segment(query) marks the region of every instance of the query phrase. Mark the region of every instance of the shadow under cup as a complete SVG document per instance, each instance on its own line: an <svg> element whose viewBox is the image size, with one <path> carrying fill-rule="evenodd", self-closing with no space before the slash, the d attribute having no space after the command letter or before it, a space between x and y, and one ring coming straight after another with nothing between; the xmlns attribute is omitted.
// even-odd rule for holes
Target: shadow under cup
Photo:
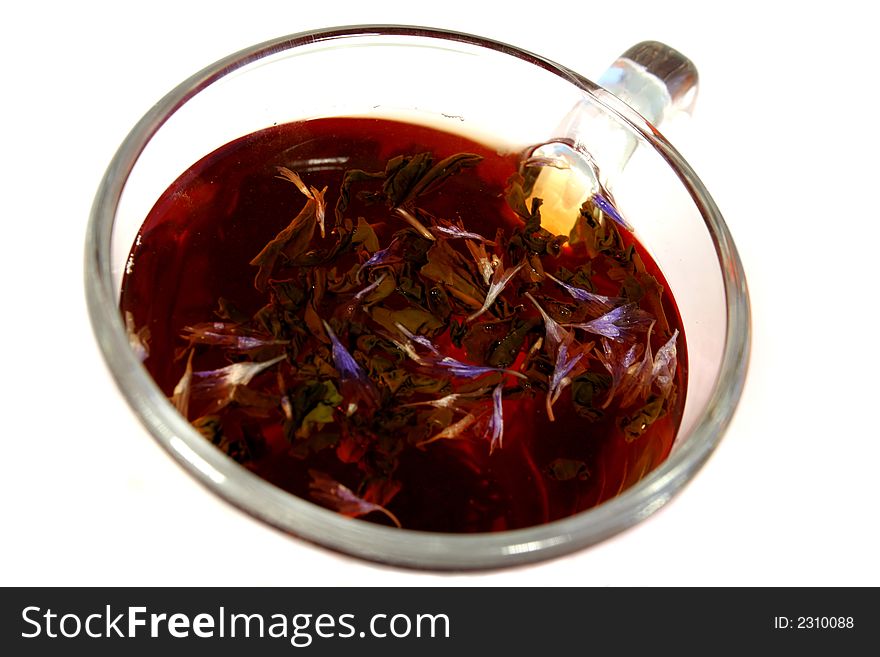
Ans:
<svg viewBox="0 0 880 657"><path fill-rule="evenodd" d="M153 436L194 476L234 505L283 530L328 547L368 559L420 568L457 569L498 567L545 559L593 544L627 528L660 508L693 476L714 449L729 422L742 389L749 349L749 305L744 275L733 241L713 200L688 165L643 118L595 84L558 65L510 46L463 34L409 27L363 26L299 34L252 47L209 66L173 90L145 115L120 146L97 192L87 233L85 277L89 313L103 354L123 394ZM327 116L378 116L420 122L510 150L570 137L558 133L572 107L583 107L604 135L623 131L637 144L628 165L611 180L616 203L661 268L676 297L687 339L689 371L684 414L672 453L657 469L615 498L569 518L521 530L465 535L403 531L346 518L278 489L241 466L210 444L174 409L132 351L119 309L120 284L133 240L154 203L184 169L225 143L275 124ZM600 171L615 171L613 148L592 154Z"/></svg>

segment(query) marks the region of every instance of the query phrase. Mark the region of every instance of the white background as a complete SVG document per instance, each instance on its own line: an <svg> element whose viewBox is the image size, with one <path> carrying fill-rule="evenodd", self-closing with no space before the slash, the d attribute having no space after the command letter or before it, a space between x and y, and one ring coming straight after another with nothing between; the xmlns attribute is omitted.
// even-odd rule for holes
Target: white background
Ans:
<svg viewBox="0 0 880 657"><path fill-rule="evenodd" d="M0 584L511 585L880 585L878 515L880 466L877 243L880 236L876 63L875 18L868 2L801 3L594 2L366 2L182 2L130 3L16 3L5 7L0 32L2 53L0 171L2 183L0 367L2 455L0 459ZM754 339L748 382L735 420L711 461L672 504L633 530L591 549L541 565L489 573L448 575L398 570L336 555L270 530L221 502L173 463L138 424L108 375L88 324L82 290L83 241L91 200L104 169L124 135L149 106L191 73L235 50L280 35L318 27L369 22L423 24L466 31L513 43L595 77L624 49L642 39L663 40L693 58L703 81L693 121L668 134L711 190L738 244L751 287Z"/></svg>

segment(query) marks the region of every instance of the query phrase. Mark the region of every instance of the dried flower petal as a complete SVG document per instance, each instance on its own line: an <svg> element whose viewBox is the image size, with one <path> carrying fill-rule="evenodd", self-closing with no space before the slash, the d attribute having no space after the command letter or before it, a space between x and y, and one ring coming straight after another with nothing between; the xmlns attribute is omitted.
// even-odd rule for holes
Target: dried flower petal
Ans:
<svg viewBox="0 0 880 657"><path fill-rule="evenodd" d="M617 223L628 230L632 230L631 226L626 221L620 214L612 203L602 195L596 192L592 197L593 203L605 214Z"/></svg>
<svg viewBox="0 0 880 657"><path fill-rule="evenodd" d="M456 422L449 425L441 431L433 436L416 444L418 446L423 446L442 439L457 439L461 438L463 433L476 421L476 415L469 413Z"/></svg>
<svg viewBox="0 0 880 657"><path fill-rule="evenodd" d="M627 407L640 397L644 399L648 396L654 379L654 361L650 339L654 324L653 321L648 329L644 347L634 344L627 348L603 338L603 352L599 354L599 359L612 376L612 381L603 409L608 406L615 395L620 397L620 407ZM668 358L673 357L674 335L672 344L664 345L665 351L657 362L658 380L670 373L670 367L674 368ZM670 386L666 388L667 393L671 385L671 374L669 380ZM640 353L642 358L637 361Z"/></svg>
<svg viewBox="0 0 880 657"><path fill-rule="evenodd" d="M611 375L612 380L608 390L607 397L601 408L607 408L619 389L621 384L629 369L636 361L641 349L641 345L633 344L628 347L616 342L603 339L602 344L603 350L597 354L599 360Z"/></svg>
<svg viewBox="0 0 880 657"><path fill-rule="evenodd" d="M478 270L486 285L490 285L496 270L501 264L497 256L493 254L491 261L483 243L475 243L469 240L466 245L474 260Z"/></svg>
<svg viewBox="0 0 880 657"><path fill-rule="evenodd" d="M194 376L203 380L197 384L201 387L210 388L216 387L221 388L248 385L256 375L281 361L285 359L285 354L262 362L240 362L214 370L194 372Z"/></svg>
<svg viewBox="0 0 880 657"><path fill-rule="evenodd" d="M190 345L201 344L219 346L229 350L244 352L268 346L288 344L286 341L274 339L270 336L264 336L242 329L237 323L207 322L189 326L183 328L182 337L190 342Z"/></svg>
<svg viewBox="0 0 880 657"><path fill-rule="evenodd" d="M648 330L642 360L629 367L619 390L621 407L628 406L640 397L645 399L650 391L653 367L653 357L650 338L653 327L653 321Z"/></svg>
<svg viewBox="0 0 880 657"><path fill-rule="evenodd" d="M453 224L447 225L437 225L430 227L429 231L436 234L439 234L448 239L467 239L476 240L481 242L492 243L487 239L478 233L467 231L460 227Z"/></svg>
<svg viewBox="0 0 880 657"><path fill-rule="evenodd" d="M569 357L569 350L572 340L569 334L569 338L560 345L558 352L554 370L551 376L546 399L546 410L550 421L555 421L555 417L553 411L553 406L558 399L563 389L571 383L572 378L571 373L578 364L584 354L582 351L573 354Z"/></svg>
<svg viewBox="0 0 880 657"><path fill-rule="evenodd" d="M386 515L398 528L403 527L395 515L380 505L368 502L355 494L347 487L326 475L314 470L309 470L312 481L309 486L311 495L314 500L324 504L343 515L351 517L358 517L376 512Z"/></svg>
<svg viewBox="0 0 880 657"><path fill-rule="evenodd" d="M652 369L652 382L656 383L661 393L665 398L672 386L676 371L677 363L677 356L676 343L679 333L676 328L671 337L657 352L654 358Z"/></svg>
<svg viewBox="0 0 880 657"><path fill-rule="evenodd" d="M502 397L503 393L503 384L499 383L495 388L492 395L493 405L493 411L488 425L488 429L490 436L490 453L496 449L502 447L503 435L504 430Z"/></svg>
<svg viewBox="0 0 880 657"><path fill-rule="evenodd" d="M561 325L549 316L528 291L525 296L533 303L540 313L545 323L546 341L548 349L553 356L556 356L559 347L566 339L571 340L569 332L564 329Z"/></svg>
<svg viewBox="0 0 880 657"><path fill-rule="evenodd" d="M525 265L525 261L513 268L509 268L502 273L500 268L495 270L493 280L489 287L486 297L481 308L468 317L467 321L472 321L488 310L509 282L519 271Z"/></svg>
<svg viewBox="0 0 880 657"><path fill-rule="evenodd" d="M354 297L354 301L359 302L377 288L380 286L387 276L387 274L382 274L372 283L357 293Z"/></svg>
<svg viewBox="0 0 880 657"><path fill-rule="evenodd" d="M309 199L315 201L316 205L315 214L322 238L325 238L325 226L326 204L324 197L327 187L320 191L313 187L307 187L297 173L285 167L277 167L278 174L277 178L293 182L301 192Z"/></svg>
<svg viewBox="0 0 880 657"><path fill-rule="evenodd" d="M402 324L398 322L395 326L409 341L417 344L427 349L435 355L440 357L441 355L437 347L425 336L415 334L410 331Z"/></svg>
<svg viewBox="0 0 880 657"><path fill-rule="evenodd" d="M124 315L125 325L130 345L138 359L142 362L146 360L149 356L149 344L150 332L149 327L145 326L138 330L135 327L134 317L130 311L126 311Z"/></svg>
<svg viewBox="0 0 880 657"><path fill-rule="evenodd" d="M380 398L375 386L365 373L357 362L339 340L327 321L321 320L331 342L333 363L340 375L341 380L343 384L353 382L358 385L358 392L366 395L367 399L375 405L379 404Z"/></svg>
<svg viewBox="0 0 880 657"><path fill-rule="evenodd" d="M188 418L189 403L191 394L193 372L192 368L193 350L190 350L189 355L184 373L175 387L171 398L171 402L184 418Z"/></svg>
<svg viewBox="0 0 880 657"><path fill-rule="evenodd" d="M568 292L571 297L586 304L589 312L592 314L603 314L624 302L624 299L596 294L564 282L547 273L544 273L548 278L559 285Z"/></svg>
<svg viewBox="0 0 880 657"><path fill-rule="evenodd" d="M513 375L519 378L527 379L522 373L511 370L489 366L473 365L465 363L449 356L443 356L439 351L426 337L413 334L400 324L396 324L397 329L407 338L408 343L403 343L391 337L388 338L408 356L418 364L427 367L442 368L453 376L461 378L475 378L493 372L500 372ZM419 355L415 345L421 346L429 350L430 356Z"/></svg>
<svg viewBox="0 0 880 657"><path fill-rule="evenodd" d="M236 390L239 386L247 386L256 375L285 359L285 354L262 362L240 362L214 370L193 372L193 376L196 381L192 388L201 396L211 396L214 400L205 413L215 413L235 400Z"/></svg>
<svg viewBox="0 0 880 657"><path fill-rule="evenodd" d="M301 193L308 198L312 198L311 192L296 172L286 167L280 166L282 167L277 167L278 174L276 177L280 179L289 181L295 184Z"/></svg>
<svg viewBox="0 0 880 657"><path fill-rule="evenodd" d="M465 413L462 409L456 407L459 402L463 399L469 399L481 397L485 394L482 390L469 393L452 393L436 399L426 400L404 404L400 407L405 408L409 407L430 406L437 408L449 408Z"/></svg>
<svg viewBox="0 0 880 657"><path fill-rule="evenodd" d="M640 309L636 303L629 303L611 310L599 317L586 323L572 324L566 325L573 328L577 328L615 340L620 341L631 336L632 332L648 328L654 321L653 317L648 313Z"/></svg>
<svg viewBox="0 0 880 657"><path fill-rule="evenodd" d="M410 212L404 208L400 207L397 207L393 210L406 221L423 237L432 241L436 241L436 239L430 231Z"/></svg>

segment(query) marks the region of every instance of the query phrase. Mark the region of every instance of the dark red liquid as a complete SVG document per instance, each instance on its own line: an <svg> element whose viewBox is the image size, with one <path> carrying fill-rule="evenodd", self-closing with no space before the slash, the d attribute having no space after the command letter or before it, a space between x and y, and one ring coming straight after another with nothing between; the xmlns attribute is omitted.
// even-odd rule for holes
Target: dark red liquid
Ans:
<svg viewBox="0 0 880 657"><path fill-rule="evenodd" d="M149 355L145 364L163 391L170 396L187 363L179 355L186 342L180 337L184 327L215 320L219 297L230 301L244 314L253 315L266 301L255 289L252 259L291 220L304 202L293 184L276 179L276 168L282 165L298 172L309 186L328 186L329 218L345 169L383 170L389 157L429 151L439 159L458 152L477 153L485 158L470 174L453 177L426 202L427 209L436 216L462 220L467 229L494 236L498 223L510 228L518 221L503 197L507 179L518 169L518 155L499 156L494 150L465 138L424 127L378 119L338 118L283 125L252 134L220 148L187 170L160 198L143 225L122 290L121 308L132 313L136 327L149 327ZM555 406L556 420L549 422L542 396L504 400L504 446L490 454L487 440L440 440L420 449L403 450L395 475L402 489L386 506L406 528L445 532L499 531L541 524L582 511L616 495L642 478L668 455L681 417L687 370L683 335L678 349L677 400L674 407L636 440L626 441L610 416L590 423L575 413L565 390ZM356 491L360 484L356 465L340 461L332 447L302 459L282 433L280 408L261 421L242 414L233 404L222 411L225 431L258 435L265 448L244 466L289 492L309 500L309 469L317 469ZM666 283L651 257L636 243L648 270L664 287L663 304L671 328L681 329L681 322ZM195 351L193 370L208 370L229 364L216 350ZM585 463L581 475L562 479L550 474L558 458ZM388 224L387 208L352 205L353 216L365 216L368 221ZM565 246L555 264L575 270L586 256L577 249ZM383 247L401 224L376 227ZM597 281L610 296L618 291L610 281ZM386 523L385 515L373 513L363 519ZM253 383L256 388L273 380L270 375Z"/></svg>

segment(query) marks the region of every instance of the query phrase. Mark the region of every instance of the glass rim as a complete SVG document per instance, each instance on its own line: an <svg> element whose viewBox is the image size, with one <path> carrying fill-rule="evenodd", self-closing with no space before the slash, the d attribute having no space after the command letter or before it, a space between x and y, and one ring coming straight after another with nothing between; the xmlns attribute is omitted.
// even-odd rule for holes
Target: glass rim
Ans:
<svg viewBox="0 0 880 657"><path fill-rule="evenodd" d="M512 566L560 556L605 540L646 518L666 504L702 466L720 442L742 393L750 348L750 310L746 280L737 250L720 212L706 188L680 154L653 127L621 101L607 94L600 98L593 93L600 87L573 71L540 56L502 42L455 31L403 25L354 25L301 32L260 43L218 60L179 84L143 116L122 142L98 186L87 227L84 274L88 313L102 354L122 394L147 430L187 471L228 502L251 515L290 534L334 550L373 561L414 568L442 570L469 570ZM714 244L726 299L726 331L720 369L706 407L685 441L644 478L614 498L575 515L549 523L516 530L473 534L438 533L396 529L348 518L282 490L254 474L211 445L171 405L131 349L114 290L110 256L113 225L124 186L142 151L167 119L197 93L227 75L255 61L302 46L346 37L413 37L455 42L494 51L534 64L571 82L639 134L674 170L699 209Z"/></svg>

